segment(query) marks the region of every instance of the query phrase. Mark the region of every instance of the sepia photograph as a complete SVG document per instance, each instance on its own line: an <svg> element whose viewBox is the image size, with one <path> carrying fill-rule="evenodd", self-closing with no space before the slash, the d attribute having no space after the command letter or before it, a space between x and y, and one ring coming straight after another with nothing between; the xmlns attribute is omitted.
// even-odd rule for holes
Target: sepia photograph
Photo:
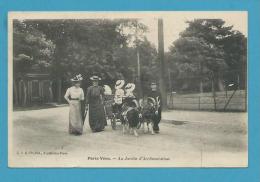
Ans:
<svg viewBox="0 0 260 182"><path fill-rule="evenodd" d="M127 167L133 168L170 167L248 167L247 63L248 15L246 11L120 11L96 12L9 12L8 19L8 166L21 168L26 167L104 167L108 168Z"/></svg>

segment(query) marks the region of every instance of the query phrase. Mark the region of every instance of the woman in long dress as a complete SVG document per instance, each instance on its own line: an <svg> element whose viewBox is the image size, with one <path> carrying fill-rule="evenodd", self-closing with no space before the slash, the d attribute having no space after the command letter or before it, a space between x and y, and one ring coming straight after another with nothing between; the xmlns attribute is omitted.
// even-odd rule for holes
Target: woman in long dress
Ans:
<svg viewBox="0 0 260 182"><path fill-rule="evenodd" d="M89 123L90 127L93 132L98 132L103 131L106 125L107 125L106 120L105 112L104 107L103 99L104 95L104 89L103 87L98 85L99 80L101 80L102 79L97 76L93 76L89 79L91 79L93 83L92 87L91 85L87 90L86 99L86 106L89 113Z"/></svg>
<svg viewBox="0 0 260 182"><path fill-rule="evenodd" d="M69 110L69 133L75 135L81 135L83 131L83 122L81 108L81 101L85 100L84 99L84 92L82 88L80 88L80 83L82 80L82 79L81 75L78 75L72 79L71 80L73 84L73 86L67 89L66 93L64 97L67 101L69 104L70 109Z"/></svg>

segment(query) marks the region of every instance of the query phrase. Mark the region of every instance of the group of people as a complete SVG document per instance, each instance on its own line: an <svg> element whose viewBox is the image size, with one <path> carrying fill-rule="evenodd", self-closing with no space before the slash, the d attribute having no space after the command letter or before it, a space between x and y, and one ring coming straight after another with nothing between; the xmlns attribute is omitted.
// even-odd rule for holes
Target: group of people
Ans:
<svg viewBox="0 0 260 182"><path fill-rule="evenodd" d="M70 107L69 112L69 133L73 135L81 135L83 132L83 127L85 119L87 118L90 127L93 132L99 132L104 131L105 127L107 124L106 116L106 112L104 106L105 88L99 85L100 77L96 76L92 76L90 79L92 82L92 86L88 87L85 95L83 90L80 86L83 78L80 74L71 79L72 85L66 92L64 97L69 104ZM138 104L134 92L135 88L135 84L131 83L125 84L125 80L118 80L115 85L113 112L116 112L122 109L122 105L124 100L130 103ZM155 99L159 104L161 101L161 97L160 93L157 89L156 83L151 83L151 91L146 95ZM154 131L157 133L159 132L159 123L161 119L161 107L159 107L158 113L153 126ZM88 117L85 116L87 112ZM81 103L85 102L85 104Z"/></svg>

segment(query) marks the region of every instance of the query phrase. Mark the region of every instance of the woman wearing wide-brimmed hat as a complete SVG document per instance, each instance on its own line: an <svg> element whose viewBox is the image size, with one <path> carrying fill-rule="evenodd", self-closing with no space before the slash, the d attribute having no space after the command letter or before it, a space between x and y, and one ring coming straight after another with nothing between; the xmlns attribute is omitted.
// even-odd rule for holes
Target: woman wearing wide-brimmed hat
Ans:
<svg viewBox="0 0 260 182"><path fill-rule="evenodd" d="M101 78L97 76L93 76L89 79L92 80L93 85L91 86L87 89L86 100L86 106L89 113L89 123L90 127L93 132L99 132L104 130L106 124L106 118L105 113L103 100L104 94L104 88L101 86L99 86L99 82L101 79Z"/></svg>
<svg viewBox="0 0 260 182"><path fill-rule="evenodd" d="M67 101L68 102L70 107L69 116L69 133L72 134L77 135L81 135L83 130L83 120L81 107L81 101L85 100L84 99L84 92L82 88L80 88L81 81L83 80L82 76L80 74L71 79L73 86L67 89L66 93L64 97Z"/></svg>

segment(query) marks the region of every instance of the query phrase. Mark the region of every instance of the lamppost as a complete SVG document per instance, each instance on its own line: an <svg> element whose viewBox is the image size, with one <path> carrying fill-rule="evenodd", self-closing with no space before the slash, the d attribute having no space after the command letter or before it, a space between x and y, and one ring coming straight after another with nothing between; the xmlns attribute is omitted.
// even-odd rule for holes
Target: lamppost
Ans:
<svg viewBox="0 0 260 182"><path fill-rule="evenodd" d="M167 80L167 73L165 68L164 55L164 40L163 21L162 19L158 19L158 56L160 63L160 87L162 98L162 107L163 109L167 109L167 98L166 87L165 80Z"/></svg>

